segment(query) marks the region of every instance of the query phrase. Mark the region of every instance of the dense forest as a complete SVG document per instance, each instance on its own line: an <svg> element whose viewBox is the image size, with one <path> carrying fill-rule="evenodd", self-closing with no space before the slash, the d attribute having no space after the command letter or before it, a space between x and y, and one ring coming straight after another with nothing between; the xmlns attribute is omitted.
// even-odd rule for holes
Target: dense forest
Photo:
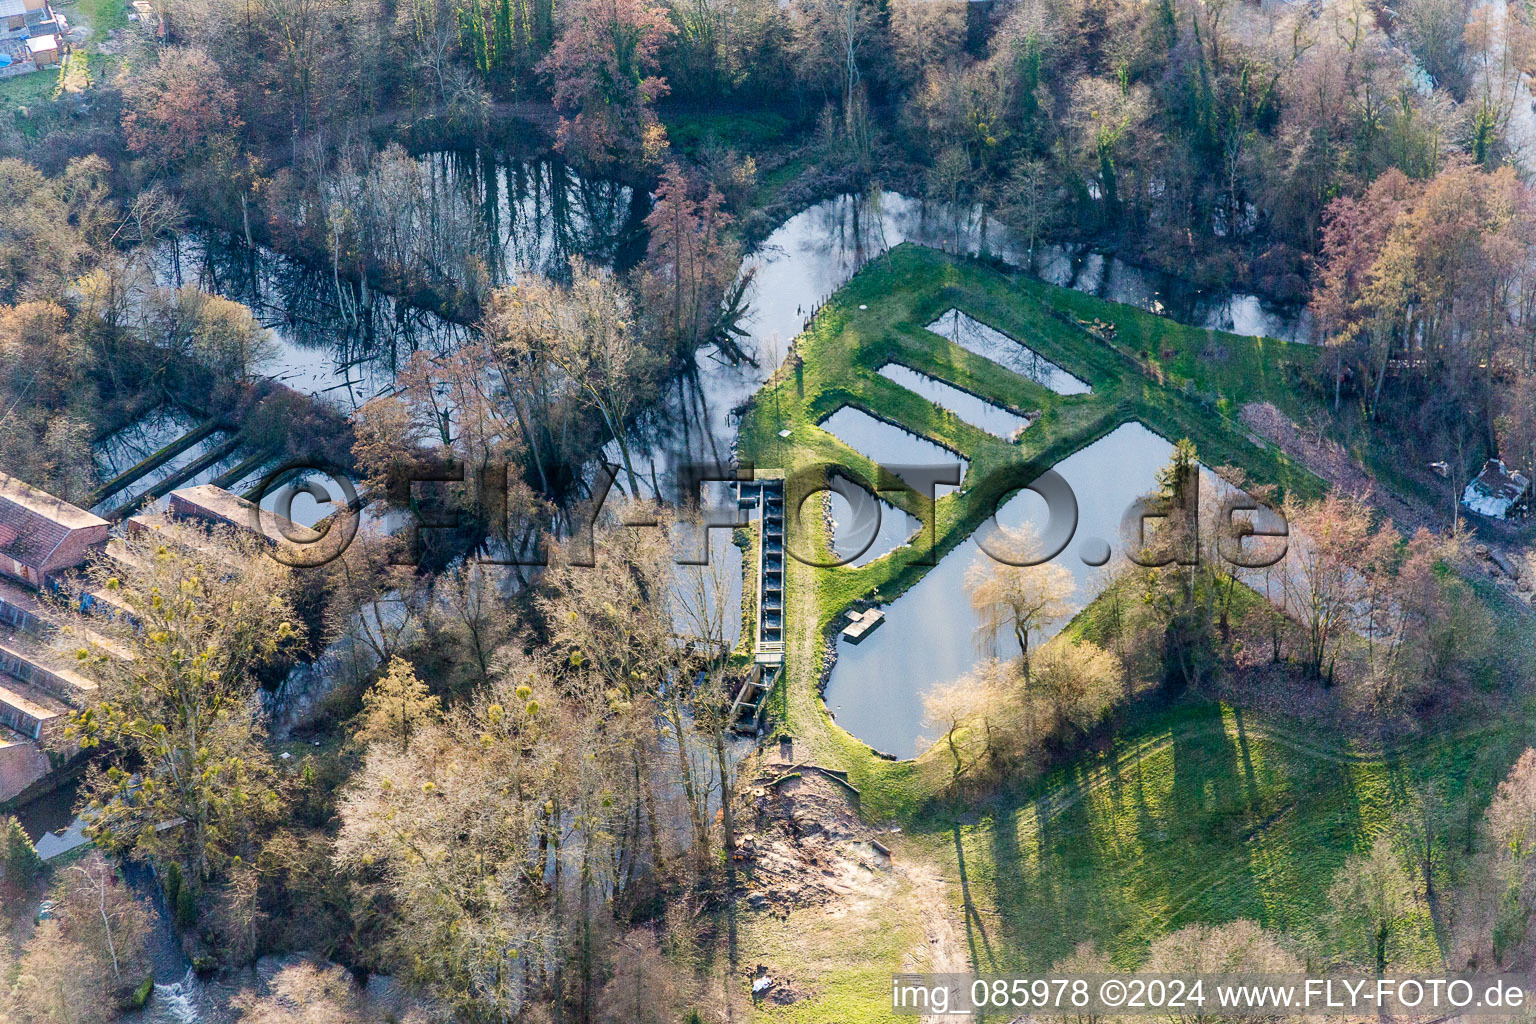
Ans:
<svg viewBox="0 0 1536 1024"><path fill-rule="evenodd" d="M690 276L689 318L715 321L716 293L730 283L734 228L759 238L762 216L808 198L886 182L953 204L979 204L1029 238L1101 245L1206 287L1246 286L1287 303L1312 303L1323 340L1338 350L1327 386L1378 422L1408 416L1428 462L1449 450L1532 453L1529 405L1504 398L1528 388L1533 359L1526 312L1496 322L1477 313L1518 289L1530 265L1527 185L1512 171L1531 142L1525 74L1534 50L1523 7L1419 0L1390 9L1363 4L1147 4L889 2L578 3L556 14L549 5L439 3L393 7L277 1L252 6L171 2L157 12L161 33L132 32L91 65L98 87L0 113L0 153L6 153L6 301L50 301L64 283L92 273L110 292L131 288L133 247L211 223L472 322L486 312L496 283L472 208L442 188L411 147L546 130L569 161L652 186L667 171L661 196L686 203L700 267L654 268L642 305L650 311L670 274ZM37 419L7 445L52 481L70 430L57 425L50 439ZM653 240L651 259L692 261L692 245ZM702 340L712 325L665 325L682 346ZM59 333L77 344L99 328L61 320ZM23 404L59 407L67 396L30 394ZM1380 308L1409 303L1402 319Z"/></svg>

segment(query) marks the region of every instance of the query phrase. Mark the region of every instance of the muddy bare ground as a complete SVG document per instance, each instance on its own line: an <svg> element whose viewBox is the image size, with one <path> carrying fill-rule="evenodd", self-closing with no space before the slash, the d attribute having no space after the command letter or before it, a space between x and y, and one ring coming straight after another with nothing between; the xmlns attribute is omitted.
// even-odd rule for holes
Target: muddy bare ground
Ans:
<svg viewBox="0 0 1536 1024"><path fill-rule="evenodd" d="M958 917L947 896L947 886L933 866L905 853L897 833L862 822L855 809L856 797L848 788L812 766L773 758L764 762L745 788L746 803L738 827L739 899L745 912L784 920L810 912L830 923L845 923L850 932L892 916L920 923L920 939L904 952L892 972L968 972L971 968L962 943ZM778 969L760 998L779 1004L791 1003L816 993L823 979L787 976ZM766 976L768 969L759 967L755 976Z"/></svg>

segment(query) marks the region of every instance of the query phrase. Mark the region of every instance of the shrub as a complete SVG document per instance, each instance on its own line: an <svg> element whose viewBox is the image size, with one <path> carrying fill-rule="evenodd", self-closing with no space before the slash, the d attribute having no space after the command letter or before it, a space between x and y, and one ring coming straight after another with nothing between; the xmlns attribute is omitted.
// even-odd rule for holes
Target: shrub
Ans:
<svg viewBox="0 0 1536 1024"><path fill-rule="evenodd" d="M179 862L173 860L167 867L164 882L165 893L168 907L175 911L179 904L180 897L184 884L183 873Z"/></svg>
<svg viewBox="0 0 1536 1024"><path fill-rule="evenodd" d="M33 884L42 868L42 862L16 816L10 816L4 821L3 834L0 841L0 864L3 868L3 879L16 889L26 890Z"/></svg>
<svg viewBox="0 0 1536 1024"><path fill-rule="evenodd" d="M175 917L178 927L184 929L190 929L196 926L198 921L198 908L196 895L191 886L183 884L179 889L177 901L175 905Z"/></svg>

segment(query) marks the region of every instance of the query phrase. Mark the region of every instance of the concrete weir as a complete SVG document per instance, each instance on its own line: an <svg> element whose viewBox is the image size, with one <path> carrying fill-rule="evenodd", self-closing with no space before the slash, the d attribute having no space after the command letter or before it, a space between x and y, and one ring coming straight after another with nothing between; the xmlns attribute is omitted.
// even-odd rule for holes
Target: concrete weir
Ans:
<svg viewBox="0 0 1536 1024"><path fill-rule="evenodd" d="M779 471L756 471L753 481L738 484L738 504L742 507L757 507L760 526L757 565L757 618L754 648L754 666L738 691L733 705L732 720L738 732L756 733L761 726L762 702L781 674L784 654L785 502L783 473Z"/></svg>

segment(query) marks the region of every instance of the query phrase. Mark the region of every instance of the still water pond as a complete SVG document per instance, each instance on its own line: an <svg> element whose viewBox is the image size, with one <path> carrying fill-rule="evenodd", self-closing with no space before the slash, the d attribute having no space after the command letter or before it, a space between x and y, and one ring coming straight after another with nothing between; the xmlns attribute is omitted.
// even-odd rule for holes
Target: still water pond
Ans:
<svg viewBox="0 0 1536 1024"><path fill-rule="evenodd" d="M414 351L447 354L462 346L469 336L468 329L382 293L364 291L304 263L261 246L252 249L235 237L202 230L160 247L153 261L155 283L163 287L191 286L243 303L271 333L272 351L252 369L301 392L350 412L387 388Z"/></svg>
<svg viewBox="0 0 1536 1024"><path fill-rule="evenodd" d="M887 620L858 646L838 640L838 657L827 687L826 702L840 725L873 748L903 757L916 756L933 736L924 730L922 696L937 685L960 677L990 656L1013 656L1012 649L995 650L978 640L979 620L967 601L963 577L973 562L984 557L974 536L956 547L907 592L883 609ZM1079 521L1073 540L1055 561L1072 572L1077 587L1070 603L1080 610L1102 591L1112 570L1125 564L1118 537L1121 519L1128 506L1154 488L1156 471L1167 462L1173 450L1168 441L1131 421L1053 467L1072 485L1078 503ZM1020 492L1002 506L995 521L1010 527L1028 523L1043 532L1047 518L1044 501L1032 491ZM1110 564L1100 569L1086 565L1080 556L1084 544L1095 537L1109 542L1114 554ZM1052 624L1038 640L1054 635L1065 621Z"/></svg>
<svg viewBox="0 0 1536 1024"><path fill-rule="evenodd" d="M1000 437L1009 438L1029 426L1030 421L1022 415L987 401L969 392L893 361L879 368L880 375L921 396L977 428Z"/></svg>
<svg viewBox="0 0 1536 1024"><path fill-rule="evenodd" d="M570 260L576 256L592 264L627 270L644 257L648 235L644 222L651 209L648 193L611 180L580 174L560 159L549 156L533 159L513 157L492 149L450 150L426 152L421 158L431 188L445 193L460 211L454 219L472 224L484 247L480 258L492 285L507 284L530 272L559 279L567 278Z"/></svg>
<svg viewBox="0 0 1536 1024"><path fill-rule="evenodd" d="M146 459L165 446L188 433L196 424L190 415L170 405L160 405L134 422L93 444L93 455L98 475L103 481L114 478Z"/></svg>
<svg viewBox="0 0 1536 1024"><path fill-rule="evenodd" d="M955 309L951 309L928 325L927 329L965 349L1029 379L1057 394L1065 396L1091 393L1091 386L1014 338Z"/></svg>
<svg viewBox="0 0 1536 1024"><path fill-rule="evenodd" d="M255 369L294 388L350 411L386 389L414 351L445 354L465 344L470 330L403 301L337 278L330 271L221 232L204 229L161 246L150 260L155 282L163 287L190 285L244 303L273 334L275 352ZM644 255L649 196L612 181L579 175L557 158L509 159L489 151L433 151L421 156L422 188L442 211L440 232L468 231L478 265L491 285L503 285L528 272L559 278L566 276L572 257L625 271Z"/></svg>
<svg viewBox="0 0 1536 1024"><path fill-rule="evenodd" d="M939 444L872 415L854 406L846 405L821 421L819 426L859 453L881 466L959 466L962 481L969 462ZM955 487L941 484L934 490L937 497L954 491Z"/></svg>
<svg viewBox="0 0 1536 1024"><path fill-rule="evenodd" d="M909 541L921 525L918 519L845 478L845 486L857 487L866 493L860 506L856 509L843 494L833 491L822 492L820 497L824 504L824 514L832 531L831 547L836 557L851 568L859 568L884 556ZM807 501L807 516L810 508L809 502L819 497L814 495Z"/></svg>

